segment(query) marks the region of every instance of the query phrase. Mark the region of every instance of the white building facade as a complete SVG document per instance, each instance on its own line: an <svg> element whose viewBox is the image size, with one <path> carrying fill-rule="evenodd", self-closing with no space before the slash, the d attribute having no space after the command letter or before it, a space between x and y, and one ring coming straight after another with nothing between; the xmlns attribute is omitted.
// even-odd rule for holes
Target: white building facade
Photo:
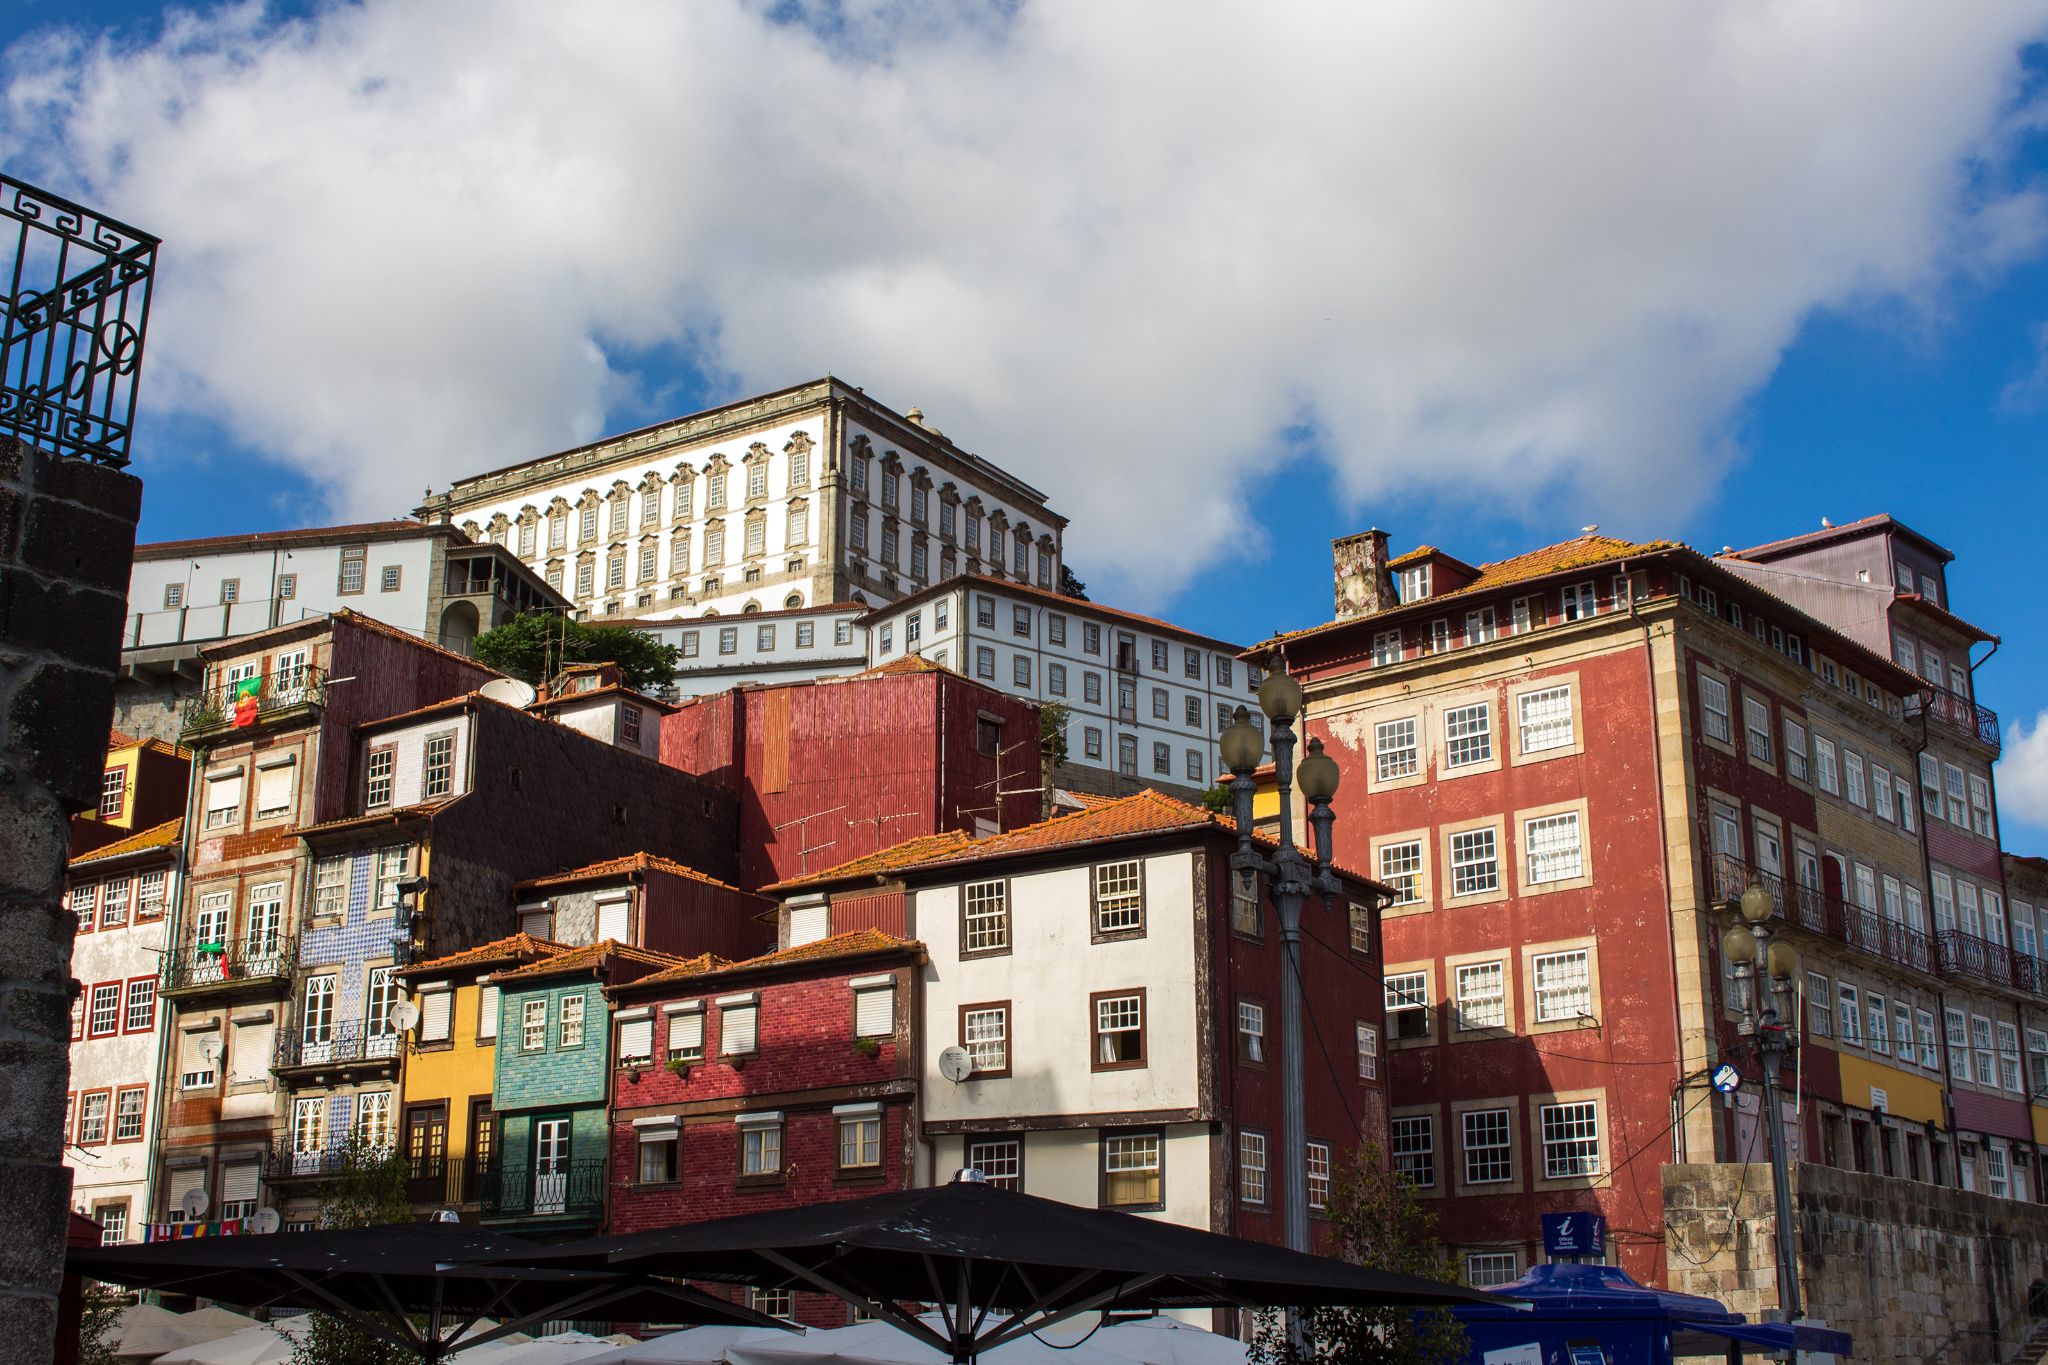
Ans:
<svg viewBox="0 0 2048 1365"><path fill-rule="evenodd" d="M506 547L588 616L599 618L734 615L850 601L886 603L961 572L985 571L1055 587L1059 583L1064 520L1047 507L1042 492L954 444L915 410L899 415L838 380L826 378L460 481L418 509L426 520L454 525L473 539Z"/></svg>
<svg viewBox="0 0 2048 1365"><path fill-rule="evenodd" d="M855 674L870 666L869 635L864 620L870 609L861 603L834 603L817 606L758 612L741 617L696 618L633 622L635 628L679 650L672 686L679 698L700 696L750 684L775 684Z"/></svg>

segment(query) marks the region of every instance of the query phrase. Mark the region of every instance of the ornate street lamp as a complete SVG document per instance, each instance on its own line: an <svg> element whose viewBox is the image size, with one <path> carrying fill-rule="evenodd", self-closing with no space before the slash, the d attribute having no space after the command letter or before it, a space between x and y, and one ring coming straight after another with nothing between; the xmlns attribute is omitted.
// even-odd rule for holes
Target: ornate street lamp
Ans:
<svg viewBox="0 0 2048 1365"><path fill-rule="evenodd" d="M1774 898L1760 880L1753 880L1733 907L1740 919L1725 931L1720 942L1723 955L1733 966L1741 997L1739 1031L1750 1044L1762 1066L1766 1125L1772 1174L1776 1230L1775 1243L1780 1302L1786 1322L1795 1322L1803 1316L1794 1240L1787 1164L1777 1083L1788 1051L1799 1046L1796 1014L1791 1001L1799 967L1799 956L1790 943L1776 937L1770 927L1776 910Z"/></svg>
<svg viewBox="0 0 2048 1365"><path fill-rule="evenodd" d="M1239 845L1229 860L1233 872L1267 876L1278 919L1283 953L1281 1065L1282 1123L1281 1175L1285 1245L1294 1250L1310 1251L1306 1155L1304 1057L1302 1036L1301 919L1305 897L1313 893L1327 899L1342 894L1342 886L1331 869L1334 816L1331 804L1341 779L1337 763L1323 752L1321 740L1311 739L1297 774L1293 759L1296 740L1293 725L1303 706L1303 689L1285 670L1269 673L1258 690L1259 707L1269 720L1280 806L1279 848L1268 858L1252 840L1254 777L1266 744L1242 705L1218 741L1224 765L1230 770ZM1290 793L1297 779L1310 808L1308 819L1314 842L1313 857L1305 856L1295 843ZM1298 1326L1290 1316L1290 1337L1299 1341Z"/></svg>

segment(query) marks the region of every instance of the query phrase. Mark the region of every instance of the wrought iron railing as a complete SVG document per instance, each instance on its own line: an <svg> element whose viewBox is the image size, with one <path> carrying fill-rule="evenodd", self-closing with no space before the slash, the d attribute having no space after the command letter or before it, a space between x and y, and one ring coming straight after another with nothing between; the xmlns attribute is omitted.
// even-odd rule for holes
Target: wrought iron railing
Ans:
<svg viewBox="0 0 2048 1365"><path fill-rule="evenodd" d="M587 1216L602 1213L605 1207L607 1162L601 1158L566 1162L538 1169L527 1163L492 1164L480 1181L482 1212L489 1217Z"/></svg>
<svg viewBox="0 0 2048 1365"><path fill-rule="evenodd" d="M2011 951L2009 947L1957 929L1938 930L1941 969L1944 975L1972 977L1992 984L2038 992L2033 962Z"/></svg>
<svg viewBox="0 0 2048 1365"><path fill-rule="evenodd" d="M280 1034L277 1040L274 1065L281 1069L388 1062L399 1058L403 1050L401 1034L387 1026L372 1025L369 1021L349 1020L319 1028L300 1027Z"/></svg>
<svg viewBox="0 0 2048 1365"><path fill-rule="evenodd" d="M1761 885L1772 897L1780 915L1806 929L1897 964L1932 973L1937 969L1938 956L1930 935L1897 920L1826 894L1823 890L1799 884L1724 854L1709 854L1708 873L1713 901L1736 901L1751 884Z"/></svg>
<svg viewBox="0 0 2048 1365"><path fill-rule="evenodd" d="M276 935L253 938L230 939L219 943L189 943L163 957L162 990L168 993L264 982L275 982L289 976L293 968L292 940Z"/></svg>
<svg viewBox="0 0 2048 1365"><path fill-rule="evenodd" d="M1996 712L1948 689L1929 684L1924 686L1922 693L1907 697L1907 714L1914 715L1924 708L1931 719L1944 726L1996 749L2001 748L2000 725Z"/></svg>
<svg viewBox="0 0 2048 1365"><path fill-rule="evenodd" d="M263 1175L273 1180L332 1176L350 1168L351 1154L339 1146L325 1146L308 1150L297 1150L288 1141L275 1143L266 1153L263 1162ZM368 1155L379 1158L388 1153L387 1149L370 1149ZM359 1151L353 1159L359 1162L365 1154Z"/></svg>
<svg viewBox="0 0 2048 1365"><path fill-rule="evenodd" d="M464 1157L420 1156L409 1158L406 1184L408 1201L416 1205L438 1207L480 1203L493 1168L488 1159L480 1160Z"/></svg>
<svg viewBox="0 0 2048 1365"><path fill-rule="evenodd" d="M186 700L180 724L184 735L253 723L289 711L323 702L328 673L323 669L307 666L255 680L225 684L201 691Z"/></svg>
<svg viewBox="0 0 2048 1365"><path fill-rule="evenodd" d="M45 451L118 467L127 464L159 240L89 209L0 174L0 218L14 227L13 260L0 266L0 410L0 428Z"/></svg>

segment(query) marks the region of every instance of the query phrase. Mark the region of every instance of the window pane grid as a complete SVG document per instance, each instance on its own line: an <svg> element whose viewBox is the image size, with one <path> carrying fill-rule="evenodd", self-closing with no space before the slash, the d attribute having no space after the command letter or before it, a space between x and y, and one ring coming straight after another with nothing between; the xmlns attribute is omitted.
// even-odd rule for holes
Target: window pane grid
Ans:
<svg viewBox="0 0 2048 1365"><path fill-rule="evenodd" d="M1379 869L1381 881L1396 891L1395 905L1414 904L1420 902L1419 886L1422 861L1422 845L1418 840L1382 846L1379 852Z"/></svg>
<svg viewBox="0 0 2048 1365"><path fill-rule="evenodd" d="M1597 1175L1600 1167L1600 1148L1597 1105L1593 1100L1541 1106L1540 1119L1546 1178L1555 1179Z"/></svg>
<svg viewBox="0 0 2048 1365"><path fill-rule="evenodd" d="M1466 1111L1462 1116L1464 1159L1464 1177L1467 1184L1503 1183L1512 1179L1512 1154L1509 1111L1504 1109Z"/></svg>
<svg viewBox="0 0 2048 1365"><path fill-rule="evenodd" d="M1376 768L1378 780L1382 782L1415 774L1418 770L1417 724L1413 718L1378 723L1375 728Z"/></svg>
<svg viewBox="0 0 2048 1365"><path fill-rule="evenodd" d="M1568 952L1540 955L1533 961L1536 1022L1556 1022L1591 1016L1589 953L1583 949Z"/></svg>
<svg viewBox="0 0 2048 1365"><path fill-rule="evenodd" d="M1455 768L1486 762L1491 758L1490 702L1451 709L1445 713L1446 762L1448 767Z"/></svg>
<svg viewBox="0 0 2048 1365"><path fill-rule="evenodd" d="M1451 838L1452 896L1461 896L1493 891L1499 886L1495 830L1488 828L1455 834Z"/></svg>
<svg viewBox="0 0 2048 1365"><path fill-rule="evenodd" d="M1570 685L1565 685L1522 694L1518 699L1521 751L1526 754L1571 747L1575 740Z"/></svg>
<svg viewBox="0 0 2048 1365"><path fill-rule="evenodd" d="M1390 1128L1393 1169L1418 1189L1432 1188L1436 1185L1433 1145L1433 1119L1427 1115L1392 1118Z"/></svg>
<svg viewBox="0 0 2048 1365"><path fill-rule="evenodd" d="M1583 875L1584 869L1579 815L1576 811L1528 820L1523 828L1531 882L1537 884L1574 879Z"/></svg>
<svg viewBox="0 0 2048 1365"><path fill-rule="evenodd" d="M1097 905L1097 930L1104 933L1143 928L1143 910L1140 864L1134 860L1098 866L1093 870Z"/></svg>
<svg viewBox="0 0 2048 1365"><path fill-rule="evenodd" d="M1456 970L1456 998L1458 1009L1458 1026L1461 1031L1483 1028L1504 1027L1506 1023L1503 964L1499 962L1460 965Z"/></svg>
<svg viewBox="0 0 2048 1365"><path fill-rule="evenodd" d="M964 1022L964 1040L977 1071L1001 1071L1007 1069L1007 1009L968 1010Z"/></svg>
<svg viewBox="0 0 2048 1365"><path fill-rule="evenodd" d="M996 950L1008 947L1006 885L1000 881L970 884L965 890L966 908L966 950L971 952Z"/></svg>

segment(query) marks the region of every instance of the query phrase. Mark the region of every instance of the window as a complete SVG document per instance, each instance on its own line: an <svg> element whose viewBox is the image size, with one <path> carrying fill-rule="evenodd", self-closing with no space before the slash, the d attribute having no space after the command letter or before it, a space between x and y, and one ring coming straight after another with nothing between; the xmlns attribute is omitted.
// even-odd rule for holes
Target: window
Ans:
<svg viewBox="0 0 2048 1365"><path fill-rule="evenodd" d="M2026 1034L2027 1046L2027 1071L2030 1090L2034 1096L2048 1095L2048 1031L2028 1029Z"/></svg>
<svg viewBox="0 0 2048 1365"><path fill-rule="evenodd" d="M1163 1144L1160 1134L1156 1133L1104 1133L1102 1144L1103 1205L1114 1208L1154 1208L1163 1206Z"/></svg>
<svg viewBox="0 0 2048 1365"><path fill-rule="evenodd" d="M1393 905L1400 906L1420 903L1420 876L1422 861L1422 843L1412 840L1383 845L1378 852L1379 879L1397 892Z"/></svg>
<svg viewBox="0 0 2048 1365"><path fill-rule="evenodd" d="M1890 1055L1889 1015L1885 998L1873 991L1868 994L1865 1001L1867 1025L1866 1040L1868 1048L1875 1054Z"/></svg>
<svg viewBox="0 0 2048 1365"><path fill-rule="evenodd" d="M1320 1212L1328 1208L1331 1184L1331 1149L1327 1143L1311 1141L1306 1144L1305 1162L1308 1204L1312 1211Z"/></svg>
<svg viewBox="0 0 2048 1365"><path fill-rule="evenodd" d="M1168 647L1164 641L1155 640L1150 642L1151 665L1153 670L1163 672L1168 669Z"/></svg>
<svg viewBox="0 0 2048 1365"><path fill-rule="evenodd" d="M1564 1022L1592 1017L1590 954L1586 948L1536 955L1532 961L1535 1023Z"/></svg>
<svg viewBox="0 0 2048 1365"><path fill-rule="evenodd" d="M1833 741L1816 733L1814 740L1816 779L1820 789L1830 794L1839 794L1840 787L1837 763L1837 752Z"/></svg>
<svg viewBox="0 0 2048 1365"><path fill-rule="evenodd" d="M239 602L239 578L225 578L220 583L219 598L221 605L231 605Z"/></svg>
<svg viewBox="0 0 2048 1365"><path fill-rule="evenodd" d="M1099 760L1103 757L1103 731L1096 727L1086 727L1084 733L1084 757Z"/></svg>
<svg viewBox="0 0 2048 1365"><path fill-rule="evenodd" d="M1429 978L1425 971L1390 974L1384 978L1384 995L1386 1022L1390 1040L1411 1040L1429 1037L1432 1031L1429 1016Z"/></svg>
<svg viewBox="0 0 2048 1365"><path fill-rule="evenodd" d="M154 1027L156 1011L155 977L141 977L127 982L123 1032L148 1032Z"/></svg>
<svg viewBox="0 0 2048 1365"><path fill-rule="evenodd" d="M1570 748L1575 741L1571 688L1568 684L1521 694L1518 698L1520 752L1526 754Z"/></svg>
<svg viewBox="0 0 2048 1365"><path fill-rule="evenodd" d="M1726 743L1733 742L1727 683L1717 678L1703 674L1698 678L1704 731L1707 737Z"/></svg>
<svg viewBox="0 0 2048 1365"><path fill-rule="evenodd" d="M68 894L66 903L79 922L79 932L88 932L92 929L96 910L98 891L98 884L87 884L73 888Z"/></svg>
<svg viewBox="0 0 2048 1365"><path fill-rule="evenodd" d="M1540 1106L1540 1130L1546 1180L1599 1175L1601 1167L1598 1103L1590 1100Z"/></svg>
<svg viewBox="0 0 2048 1365"><path fill-rule="evenodd" d="M113 1131L113 1139L118 1142L139 1140L143 1137L147 1090L144 1086L122 1088L116 1093Z"/></svg>
<svg viewBox="0 0 2048 1365"><path fill-rule="evenodd" d="M1170 745L1164 741L1152 744L1152 766L1155 774L1170 775L1171 769L1171 760Z"/></svg>
<svg viewBox="0 0 2048 1365"><path fill-rule="evenodd" d="M780 1113L770 1115L741 1115L738 1120L741 1133L741 1153L740 1176L761 1180L771 1180L781 1176L783 1169L782 1159L783 1131Z"/></svg>
<svg viewBox="0 0 2048 1365"><path fill-rule="evenodd" d="M1266 1135L1248 1129L1239 1132L1238 1153L1239 1195L1242 1201L1249 1204L1264 1205L1268 1198L1267 1166L1268 1156Z"/></svg>
<svg viewBox="0 0 2048 1365"><path fill-rule="evenodd" d="M1809 762L1805 727L1787 716L1783 722L1787 777L1805 781L1809 775Z"/></svg>
<svg viewBox="0 0 2048 1365"><path fill-rule="evenodd" d="M1574 811L1527 820L1524 824L1524 841L1528 862L1528 878L1532 885L1571 880L1585 875L1579 812Z"/></svg>
<svg viewBox="0 0 2048 1365"><path fill-rule="evenodd" d="M2017 1093L2024 1093L2018 1031L2015 1025L2001 1021L1996 1026L1998 1051L1999 1083L2005 1090Z"/></svg>
<svg viewBox="0 0 2048 1365"><path fill-rule="evenodd" d="M313 913L317 917L341 917L346 909L350 876L351 860L345 855L318 858L314 865L313 887L314 897Z"/></svg>
<svg viewBox="0 0 2048 1365"><path fill-rule="evenodd" d="M1860 1047L1862 1043L1862 1029L1858 990L1851 984L1837 982L1837 1001L1838 1037L1845 1043Z"/></svg>
<svg viewBox="0 0 2048 1365"><path fill-rule="evenodd" d="M1379 781L1384 782L1416 774L1419 770L1417 735L1417 722L1413 717L1398 720L1376 723L1375 730L1376 772Z"/></svg>
<svg viewBox="0 0 2048 1365"><path fill-rule="evenodd" d="M399 590L401 583L401 567L396 565L388 565L382 567L380 571L380 592L394 592Z"/></svg>
<svg viewBox="0 0 2048 1365"><path fill-rule="evenodd" d="M113 1035L120 1031L123 991L123 984L119 982L95 984L91 989L86 1036L95 1038Z"/></svg>
<svg viewBox="0 0 2048 1365"><path fill-rule="evenodd" d="M1854 751L1845 748L1842 752L1845 794L1847 800L1856 807L1867 808L1868 804L1865 781L1865 771L1863 757Z"/></svg>
<svg viewBox="0 0 2048 1365"><path fill-rule="evenodd" d="M544 999L528 999L522 1003L522 1024L521 1051L529 1053L543 1051L546 1045L547 1032L548 1002Z"/></svg>
<svg viewBox="0 0 2048 1365"><path fill-rule="evenodd" d="M1807 1031L1814 1036L1824 1038L1833 1037L1833 996L1829 978L1819 973L1809 972L1806 995Z"/></svg>
<svg viewBox="0 0 2048 1365"><path fill-rule="evenodd" d="M455 738L453 733L439 734L426 739L422 783L422 797L429 800L449 796L453 788L453 761Z"/></svg>
<svg viewBox="0 0 2048 1365"><path fill-rule="evenodd" d="M704 1057L705 1019L702 1002L692 1002L668 1013L667 1058L672 1061L697 1062Z"/></svg>
<svg viewBox="0 0 2048 1365"><path fill-rule="evenodd" d="M1965 797L1964 776L1961 769L1951 764L1942 764L1947 801L1946 805L1948 822L1960 828L1969 828L1968 806Z"/></svg>
<svg viewBox="0 0 2048 1365"><path fill-rule="evenodd" d="M1095 908L1095 932L1097 937L1142 931L1144 927L1144 902L1141 864L1136 859L1094 866L1092 870Z"/></svg>
<svg viewBox="0 0 2048 1365"><path fill-rule="evenodd" d="M1915 1010L1918 1036L1921 1064L1929 1070L1939 1070L1939 1064L1934 1021L1931 1013L1926 1010Z"/></svg>
<svg viewBox="0 0 2048 1365"><path fill-rule="evenodd" d="M1402 632L1397 629L1376 632L1372 638L1373 664L1382 666L1394 664L1401 661L1403 654Z"/></svg>
<svg viewBox="0 0 2048 1365"><path fill-rule="evenodd" d="M1100 704L1102 700L1102 682L1101 675L1093 672L1084 672L1084 701L1093 704Z"/></svg>
<svg viewBox="0 0 2048 1365"><path fill-rule="evenodd" d="M1504 1183L1513 1179L1513 1162L1510 1111L1504 1108L1465 1111L1461 1116L1464 1180L1466 1184Z"/></svg>
<svg viewBox="0 0 2048 1365"><path fill-rule="evenodd" d="M1022 1153L1022 1139L969 1139L965 1145L965 1165L980 1171L990 1187L1021 1191Z"/></svg>
<svg viewBox="0 0 2048 1365"><path fill-rule="evenodd" d="M1008 1037L1009 1007L1007 1002L965 1005L961 1012L961 1044L970 1054L976 1075L999 1077L1009 1075Z"/></svg>
<svg viewBox="0 0 2048 1365"><path fill-rule="evenodd" d="M159 870L141 873L137 880L135 915L138 920L153 920L163 917L166 898L167 872Z"/></svg>
<svg viewBox="0 0 2048 1365"><path fill-rule="evenodd" d="M1561 618L1566 621L1586 619L1596 615L1596 590L1592 583L1582 583L1564 588L1561 592Z"/></svg>
<svg viewBox="0 0 2048 1365"><path fill-rule="evenodd" d="M1047 669L1047 691L1054 696L1067 696L1066 666L1056 663L1049 663Z"/></svg>
<svg viewBox="0 0 2048 1365"><path fill-rule="evenodd" d="M1348 945L1353 954L1370 957L1372 948L1372 923L1371 912L1365 904L1358 902L1350 902L1347 908Z"/></svg>
<svg viewBox="0 0 2048 1365"><path fill-rule="evenodd" d="M976 673L978 677L992 680L995 676L995 654L992 648L980 645L976 650Z"/></svg>
<svg viewBox="0 0 2048 1365"><path fill-rule="evenodd" d="M837 1166L840 1172L879 1172L882 1159L882 1121L878 1108L866 1112L841 1114L838 1118Z"/></svg>
<svg viewBox="0 0 2048 1365"><path fill-rule="evenodd" d="M202 825L207 829L228 828L238 825L243 787L243 773L238 769L223 773L209 773L206 778L206 808Z"/></svg>
<svg viewBox="0 0 2048 1365"><path fill-rule="evenodd" d="M1266 1057L1265 1011L1263 1004L1252 1001L1239 1000L1237 1007L1237 1031L1238 1039L1237 1054L1240 1060L1256 1064L1264 1064Z"/></svg>
<svg viewBox="0 0 2048 1365"><path fill-rule="evenodd" d="M179 609L182 605L184 592L184 584L167 584L164 590L163 607L167 610Z"/></svg>
<svg viewBox="0 0 2048 1365"><path fill-rule="evenodd" d="M1144 1020L1145 991L1134 991L1091 994L1090 1001L1094 1031L1091 1067L1096 1070L1144 1067L1147 1055Z"/></svg>
<svg viewBox="0 0 2048 1365"><path fill-rule="evenodd" d="M720 1057L742 1057L751 1055L758 1051L758 1020L759 1010L757 997L749 995L720 998Z"/></svg>
<svg viewBox="0 0 2048 1365"><path fill-rule="evenodd" d="M1013 684L1019 687L1028 688L1032 685L1032 660L1026 655L1018 655L1013 658Z"/></svg>
<svg viewBox="0 0 2048 1365"><path fill-rule="evenodd" d="M1434 1118L1430 1115L1395 1116L1390 1123L1390 1142L1393 1171L1418 1189L1432 1189L1437 1184L1434 1157Z"/></svg>
<svg viewBox="0 0 2048 1365"><path fill-rule="evenodd" d="M1490 703L1478 703L1446 710L1445 718L1446 763L1451 770L1483 763L1491 759Z"/></svg>
<svg viewBox="0 0 2048 1365"><path fill-rule="evenodd" d="M1153 688L1151 692L1151 706L1153 718L1163 720L1167 719L1169 715L1169 696L1164 688Z"/></svg>
<svg viewBox="0 0 2048 1365"><path fill-rule="evenodd" d="M97 810L98 816L103 819L111 819L120 817L125 805L127 769L118 767L105 770Z"/></svg>
<svg viewBox="0 0 2048 1365"><path fill-rule="evenodd" d="M1439 618L1430 622L1430 653L1435 654L1446 653L1450 648L1450 632L1448 619Z"/></svg>
<svg viewBox="0 0 2048 1365"><path fill-rule="evenodd" d="M111 1092L103 1090L86 1092L80 1095L76 1145L89 1146L104 1144L108 1140Z"/></svg>
<svg viewBox="0 0 2048 1365"><path fill-rule="evenodd" d="M1893 1010L1893 1021L1898 1061L1904 1064L1912 1064L1916 1061L1915 1048L1915 1038L1911 1007L1904 1003L1895 1003Z"/></svg>
<svg viewBox="0 0 2048 1365"><path fill-rule="evenodd" d="M1401 570L1397 577L1397 597L1402 604L1411 603L1428 596L1430 592L1431 566L1425 564Z"/></svg>
<svg viewBox="0 0 2048 1365"><path fill-rule="evenodd" d="M1007 896L1007 882L999 880L968 884L963 890L963 952L970 954L1007 951L1009 947Z"/></svg>
<svg viewBox="0 0 2048 1365"><path fill-rule="evenodd" d="M1491 827L1454 834L1450 837L1451 895L1457 897L1493 892L1499 888L1496 832Z"/></svg>
<svg viewBox="0 0 2048 1365"><path fill-rule="evenodd" d="M1375 1025L1362 1021L1355 1021L1355 1049L1357 1054L1358 1072L1360 1080L1372 1080L1377 1078L1379 1047L1379 1033Z"/></svg>
<svg viewBox="0 0 2048 1365"><path fill-rule="evenodd" d="M1753 696L1744 695L1744 705L1747 748L1750 757L1760 762L1769 763L1774 761L1772 749L1773 735L1770 719L1770 710L1767 703Z"/></svg>
<svg viewBox="0 0 2048 1365"><path fill-rule="evenodd" d="M1966 1020L1962 1011L1948 1008L1945 1012L1945 1034L1949 1055L1949 1071L1953 1080L1969 1081L1971 1077L1968 1034Z"/></svg>
<svg viewBox="0 0 2048 1365"><path fill-rule="evenodd" d="M101 895L100 926L102 930L120 927L127 923L131 884L131 880L125 876L107 880L103 885Z"/></svg>
<svg viewBox="0 0 2048 1365"><path fill-rule="evenodd" d="M366 576L366 546L343 547L340 556L337 591L342 594L355 594L363 592Z"/></svg>
<svg viewBox="0 0 2048 1365"><path fill-rule="evenodd" d="M1467 644L1490 642L1497 637L1496 615L1493 606L1484 606L1465 614L1465 637Z"/></svg>
<svg viewBox="0 0 2048 1365"><path fill-rule="evenodd" d="M366 757L366 808L373 810L389 806L392 800L395 751L391 746L371 750Z"/></svg>
<svg viewBox="0 0 2048 1365"><path fill-rule="evenodd" d="M2010 1190L2006 1149L1996 1144L1987 1144L1985 1150L1987 1181L1987 1192L1994 1197L2009 1198Z"/></svg>
<svg viewBox="0 0 2048 1365"><path fill-rule="evenodd" d="M1506 1018L1503 962L1493 962L1457 965L1454 979L1456 1026L1459 1031L1506 1027Z"/></svg>
<svg viewBox="0 0 2048 1365"><path fill-rule="evenodd" d="M1971 828L1979 835L1989 838L1994 836L1991 809L1991 790L1989 782L1983 776L1973 773L1968 777L1971 811Z"/></svg>
<svg viewBox="0 0 2048 1365"><path fill-rule="evenodd" d="M1473 1288L1493 1288L1509 1283L1519 1276L1518 1256L1514 1251L1501 1252L1467 1252L1464 1259L1466 1284Z"/></svg>
<svg viewBox="0 0 2048 1365"><path fill-rule="evenodd" d="M1233 932L1257 937L1262 933L1258 874L1248 870L1232 871L1232 892L1231 921Z"/></svg>
<svg viewBox="0 0 2048 1365"><path fill-rule="evenodd" d="M674 1183L678 1177L679 1130L673 1124L636 1129L638 1153L637 1182L644 1185Z"/></svg>

